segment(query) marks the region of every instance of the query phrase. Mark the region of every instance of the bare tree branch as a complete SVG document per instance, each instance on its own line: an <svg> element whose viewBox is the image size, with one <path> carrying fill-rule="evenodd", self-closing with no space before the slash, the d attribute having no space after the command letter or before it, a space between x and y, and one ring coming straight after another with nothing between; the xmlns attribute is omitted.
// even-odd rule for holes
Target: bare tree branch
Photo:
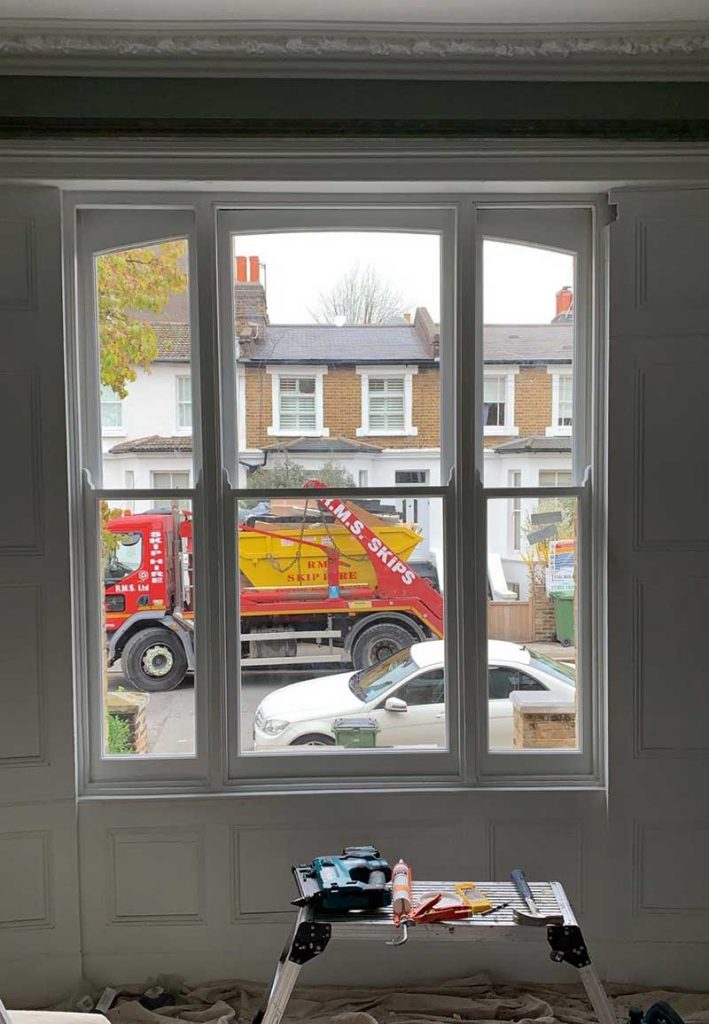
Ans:
<svg viewBox="0 0 709 1024"><path fill-rule="evenodd" d="M403 295L371 265L364 267L355 264L333 287L330 291L319 295L319 304L311 314L318 323L350 325L367 324L381 324L401 317L406 305Z"/></svg>

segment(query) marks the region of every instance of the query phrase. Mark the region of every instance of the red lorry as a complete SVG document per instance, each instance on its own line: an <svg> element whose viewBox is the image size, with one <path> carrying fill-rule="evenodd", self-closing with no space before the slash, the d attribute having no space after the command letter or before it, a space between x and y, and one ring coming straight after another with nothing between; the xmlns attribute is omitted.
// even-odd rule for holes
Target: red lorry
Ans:
<svg viewBox="0 0 709 1024"><path fill-rule="evenodd" d="M315 499L322 521L347 532L372 568L370 584L345 582L353 576L341 568L342 555L334 543L320 544L303 535L294 541L294 531L281 535L272 526L239 525L239 533L250 531L304 546L312 560L314 549L320 550L320 565L326 564L326 584L276 587L250 586L241 576L240 599L242 663L251 665L332 662L350 662L357 668L366 667L419 640L443 636L443 598L435 585L386 546L372 525L373 517L351 500L325 497ZM157 510L110 519L106 528L111 537L104 563L105 613L109 666L120 658L123 673L136 688L150 692L174 689L194 667L195 657L191 514L181 509Z"/></svg>

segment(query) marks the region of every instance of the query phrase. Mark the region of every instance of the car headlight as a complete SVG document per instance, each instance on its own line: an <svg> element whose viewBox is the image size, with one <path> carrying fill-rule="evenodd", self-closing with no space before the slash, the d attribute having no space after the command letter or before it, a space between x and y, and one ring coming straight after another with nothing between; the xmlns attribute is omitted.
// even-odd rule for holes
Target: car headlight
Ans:
<svg viewBox="0 0 709 1024"><path fill-rule="evenodd" d="M287 721L276 719L266 719L261 727L262 730L265 734L273 736L277 735L286 729L290 723Z"/></svg>

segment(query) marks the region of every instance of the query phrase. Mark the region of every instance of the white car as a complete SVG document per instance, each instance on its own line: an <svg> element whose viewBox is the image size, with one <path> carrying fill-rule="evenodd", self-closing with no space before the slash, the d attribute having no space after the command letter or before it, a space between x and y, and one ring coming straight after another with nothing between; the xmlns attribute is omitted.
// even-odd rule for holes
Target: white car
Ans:
<svg viewBox="0 0 709 1024"><path fill-rule="evenodd" d="M254 725L254 750L268 750L293 745L330 746L335 744L334 721L339 718L372 718L377 724L376 747L444 747L446 743L444 686L444 643L440 640L420 642L367 669L316 678L285 686L268 694L257 708ZM515 690L547 691L568 702L574 697L575 673L572 668L518 644L491 640L488 644L489 725L490 745L496 749L513 748L513 717L510 693Z"/></svg>

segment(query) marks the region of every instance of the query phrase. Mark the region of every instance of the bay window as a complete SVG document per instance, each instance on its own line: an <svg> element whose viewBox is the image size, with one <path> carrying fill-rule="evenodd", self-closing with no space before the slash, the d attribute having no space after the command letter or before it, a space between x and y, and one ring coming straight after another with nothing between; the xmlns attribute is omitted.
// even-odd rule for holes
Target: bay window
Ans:
<svg viewBox="0 0 709 1024"><path fill-rule="evenodd" d="M590 297L594 250L594 202L523 204L447 196L320 199L212 197L144 197L139 210L123 194L99 204L77 197L72 207L77 251L75 358L83 395L75 468L84 496L76 527L85 606L81 637L89 731L86 786L195 787L267 789L276 786L399 785L588 782L597 772L594 679L598 606L591 599L599 501L591 486L595 423L588 399L594 356ZM549 349L528 326L547 314L504 285L507 265L522 268L527 257L538 291L553 299L559 280L575 282L574 364L590 370L571 379L575 430L566 454L543 449L550 402L540 383ZM161 343L140 307L147 274L167 300L181 293L191 373L178 379L178 428L194 436L172 438L163 418L161 380L149 370ZM151 485L144 488L104 488L103 473L112 455L100 450L102 384L107 371L134 382L136 428L120 452ZM358 265L402 297L395 318L329 312L341 281ZM551 691L573 709L572 739L550 749L531 742L535 694ZM142 264L131 309L113 311L126 319L123 335L104 325L102 287L121 258ZM147 738L138 750L112 750L110 724L129 685ZM564 650L554 612L564 599L572 604L573 651ZM561 397L558 415L570 420L568 397ZM410 471L412 457L435 470Z"/></svg>

